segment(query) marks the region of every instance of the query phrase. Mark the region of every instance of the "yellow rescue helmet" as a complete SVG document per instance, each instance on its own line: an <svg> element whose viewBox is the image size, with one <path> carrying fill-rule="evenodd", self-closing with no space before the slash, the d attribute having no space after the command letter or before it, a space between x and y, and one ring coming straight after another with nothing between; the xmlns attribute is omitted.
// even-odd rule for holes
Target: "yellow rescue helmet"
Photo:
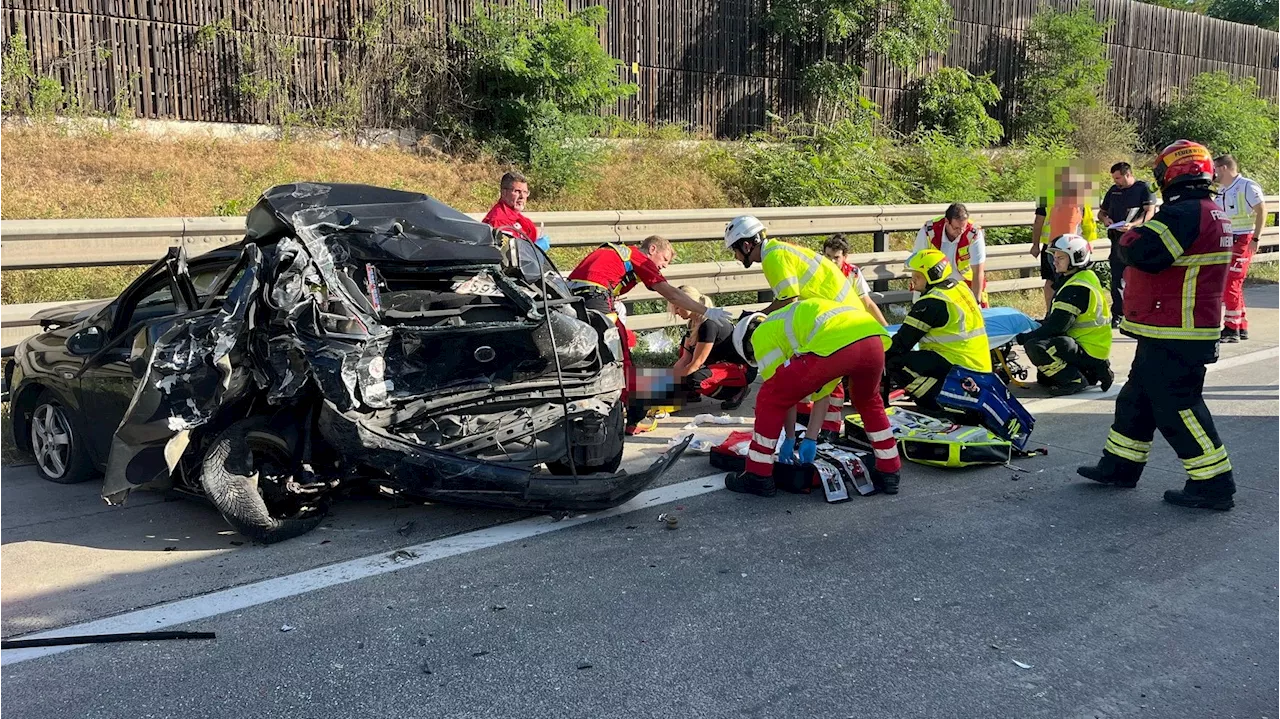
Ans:
<svg viewBox="0 0 1280 719"><path fill-rule="evenodd" d="M936 248L929 247L912 254L906 262L906 266L909 270L921 272L927 279L927 284L934 284L947 278L951 273L950 265L945 254Z"/></svg>

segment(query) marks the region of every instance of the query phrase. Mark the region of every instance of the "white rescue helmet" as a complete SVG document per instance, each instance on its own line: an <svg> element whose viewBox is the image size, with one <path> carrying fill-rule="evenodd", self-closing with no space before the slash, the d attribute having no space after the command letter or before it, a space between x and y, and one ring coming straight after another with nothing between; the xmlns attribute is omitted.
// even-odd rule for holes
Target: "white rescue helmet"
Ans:
<svg viewBox="0 0 1280 719"><path fill-rule="evenodd" d="M1064 234L1056 238L1050 245L1049 249L1054 252L1066 254L1071 268L1079 269L1087 266L1091 260L1091 249L1090 244L1084 237L1074 234Z"/></svg>
<svg viewBox="0 0 1280 719"><path fill-rule="evenodd" d="M732 250L737 243L743 240L758 238L764 240L765 228L759 219L750 215L744 215L733 219L726 227L724 234L724 242L727 249Z"/></svg>
<svg viewBox="0 0 1280 719"><path fill-rule="evenodd" d="M758 367L757 361L754 355L754 350L750 347L748 335L753 331L755 326L767 318L765 314L757 312L748 315L739 320L734 329L732 338L733 346L738 355L751 367Z"/></svg>

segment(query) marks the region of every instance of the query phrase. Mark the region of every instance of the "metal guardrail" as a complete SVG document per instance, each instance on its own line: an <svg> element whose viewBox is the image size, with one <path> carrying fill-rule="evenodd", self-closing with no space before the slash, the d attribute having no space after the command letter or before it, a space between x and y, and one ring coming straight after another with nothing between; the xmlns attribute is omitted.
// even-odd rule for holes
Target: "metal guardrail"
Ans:
<svg viewBox="0 0 1280 719"><path fill-rule="evenodd" d="M820 235L838 232L876 235L875 251L885 251L885 232L917 231L925 221L941 215L947 207L943 204L924 205L760 208L726 208L695 210L643 210L529 213L529 218L541 226L556 247L591 247L606 241L637 242L654 233L679 242L722 238L725 225L736 216L751 212L765 223L771 235L779 237ZM195 217L191 218L145 218L0 221L0 245L4 269L34 269L149 264L162 256L169 246L184 244L190 257L243 239L244 217ZM986 227L1027 226L1033 217L1034 202L978 203L968 205L973 220ZM476 220L484 215L469 213Z"/></svg>
<svg viewBox="0 0 1280 719"><path fill-rule="evenodd" d="M532 220L543 224L557 246L593 246L608 238L634 242L656 233L675 241L719 239L728 220L747 211L763 219L772 236L804 236L836 233L874 234L877 251L850 256L869 281L880 285L909 277L903 264L909 252L885 252L886 232L913 231L945 210L945 205L724 209L698 210L530 213ZM151 263L173 245L184 242L191 256L240 240L244 230L242 218L153 218L114 220L9 220L0 222L0 246L4 269L31 269ZM671 265L663 273L675 285L689 285L708 295L768 290L758 265L748 270L735 261ZM30 317L38 311L74 303L59 302L0 306L0 346L10 347L38 330L38 323ZM1034 203L976 203L968 206L974 220L984 226L1020 226L1030 224ZM1005 270L1031 272L1039 268L1025 244L987 246L987 273ZM684 321L666 312L630 316L628 326L637 331L679 325ZM989 281L989 292L1032 289L1043 285L1038 276ZM1267 251L1280 246L1280 227L1267 227L1259 241ZM909 300L909 291L882 291L876 294L878 303L889 304ZM642 286L625 296L628 304L661 298ZM1094 243L1095 259L1106 258L1111 243L1103 239ZM760 309L765 303L730 306L731 311ZM1268 207L1280 207L1280 197L1267 197Z"/></svg>

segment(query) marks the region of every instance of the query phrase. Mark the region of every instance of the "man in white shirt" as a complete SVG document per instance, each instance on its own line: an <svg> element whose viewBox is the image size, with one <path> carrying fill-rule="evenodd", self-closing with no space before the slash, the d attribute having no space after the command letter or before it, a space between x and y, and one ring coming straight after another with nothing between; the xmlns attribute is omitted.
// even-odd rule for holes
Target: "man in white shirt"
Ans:
<svg viewBox="0 0 1280 719"><path fill-rule="evenodd" d="M1266 221L1266 208L1261 187L1256 182L1239 174L1237 162L1232 155L1226 154L1214 159L1215 179L1220 189L1214 201L1231 221L1233 236L1232 259L1224 292L1225 316L1221 342L1234 343L1248 338L1243 286L1251 260L1258 247L1258 240Z"/></svg>
<svg viewBox="0 0 1280 719"><path fill-rule="evenodd" d="M953 278L968 285L983 308L989 306L985 289L985 238L983 230L970 222L966 205L955 203L948 207L944 216L925 223L918 234L913 247L913 253L931 247L945 253L951 267Z"/></svg>

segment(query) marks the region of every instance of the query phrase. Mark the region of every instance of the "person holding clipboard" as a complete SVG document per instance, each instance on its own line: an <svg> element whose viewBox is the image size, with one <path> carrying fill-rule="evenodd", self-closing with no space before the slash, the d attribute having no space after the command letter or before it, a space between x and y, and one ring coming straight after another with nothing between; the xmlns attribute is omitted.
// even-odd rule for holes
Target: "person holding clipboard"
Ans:
<svg viewBox="0 0 1280 719"><path fill-rule="evenodd" d="M1125 232L1150 220L1156 209L1156 193L1149 183L1136 180L1130 163L1120 162L1113 165L1110 169L1114 184L1104 195L1098 211L1098 221L1107 228L1108 239L1112 242L1112 250L1109 257L1110 270L1111 326L1116 328L1124 317L1123 306L1123 288L1124 264L1115 248Z"/></svg>

